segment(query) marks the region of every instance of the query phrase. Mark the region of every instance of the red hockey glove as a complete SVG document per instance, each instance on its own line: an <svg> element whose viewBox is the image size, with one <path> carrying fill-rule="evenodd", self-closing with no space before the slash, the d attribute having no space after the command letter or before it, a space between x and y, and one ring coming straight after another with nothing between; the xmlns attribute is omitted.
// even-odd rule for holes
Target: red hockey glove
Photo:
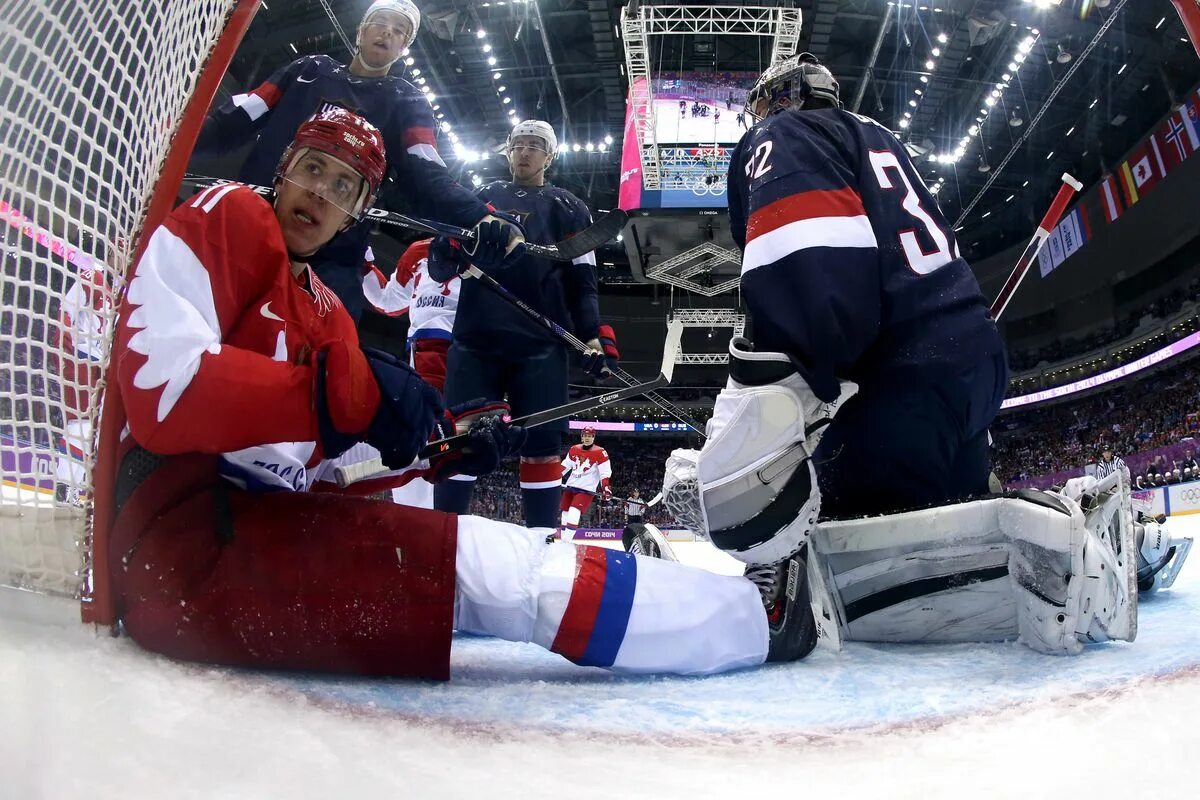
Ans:
<svg viewBox="0 0 1200 800"><path fill-rule="evenodd" d="M588 344L592 351L583 355L581 364L584 372L598 378L615 371L618 366L620 355L617 345L615 333L610 325L600 325L598 331L598 338L591 340Z"/></svg>
<svg viewBox="0 0 1200 800"><path fill-rule="evenodd" d="M464 433L468 434L469 442L467 448L431 458L428 481L439 482L459 473L478 477L494 471L505 458L518 452L525 442L527 430L506 421L511 411L507 403L477 399L447 409L437 424L431 439L445 438Z"/></svg>
<svg viewBox="0 0 1200 800"><path fill-rule="evenodd" d="M609 479L605 478L601 480L601 487L603 499L607 500L611 498L613 495Z"/></svg>

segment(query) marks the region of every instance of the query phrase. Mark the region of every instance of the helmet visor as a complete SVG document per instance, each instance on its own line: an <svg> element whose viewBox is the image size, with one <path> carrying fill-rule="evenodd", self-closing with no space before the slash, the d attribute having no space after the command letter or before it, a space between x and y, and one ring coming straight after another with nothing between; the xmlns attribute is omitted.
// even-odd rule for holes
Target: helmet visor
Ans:
<svg viewBox="0 0 1200 800"><path fill-rule="evenodd" d="M321 198L351 217L358 218L357 208L364 186L364 179L338 159L324 154L323 158L308 150L298 157L283 179Z"/></svg>

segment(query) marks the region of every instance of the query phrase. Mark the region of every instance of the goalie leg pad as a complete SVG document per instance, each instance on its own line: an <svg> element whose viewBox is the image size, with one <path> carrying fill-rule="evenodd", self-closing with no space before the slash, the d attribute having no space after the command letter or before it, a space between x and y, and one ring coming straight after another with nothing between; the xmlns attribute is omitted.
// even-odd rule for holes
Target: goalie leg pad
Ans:
<svg viewBox="0 0 1200 800"><path fill-rule="evenodd" d="M1132 567L1122 555L1132 540L1127 497L1102 484L1086 513L1075 502L1057 494L1027 491L1004 497L882 517L823 523L813 535L810 550L818 554L842 636L853 641L944 642L992 641L1016 638L1041 653L1066 654L1079 653L1084 642L1134 638L1136 634L1136 597Z"/></svg>

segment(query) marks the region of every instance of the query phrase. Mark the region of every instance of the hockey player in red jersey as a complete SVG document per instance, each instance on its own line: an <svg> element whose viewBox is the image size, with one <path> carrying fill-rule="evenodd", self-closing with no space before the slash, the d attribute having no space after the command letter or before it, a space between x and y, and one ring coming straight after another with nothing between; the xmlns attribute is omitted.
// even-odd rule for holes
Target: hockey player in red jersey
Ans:
<svg viewBox="0 0 1200 800"><path fill-rule="evenodd" d="M370 445L390 468L406 467L426 440L466 428L471 445L463 454L422 465L434 481L457 472L482 475L520 447L525 434L491 414L505 407L444 409L437 394L405 364L384 354L360 349L351 318L304 261L369 207L382 180L385 152L379 132L361 117L333 108L301 126L278 167L274 205L239 184L213 187L186 201L154 232L131 277L113 352L117 379L108 403L129 421L121 439L109 560L114 600L125 631L143 647L172 657L239 666L447 679L452 629L539 644L581 664L629 672L708 673L796 657L790 642L769 632L761 594L753 582L599 548L546 543L521 526L314 490L337 455ZM507 236L477 246L502 257Z"/></svg>
<svg viewBox="0 0 1200 800"><path fill-rule="evenodd" d="M562 462L564 488L561 503L561 523L563 528L572 531L577 529L583 515L587 513L593 499L598 495L605 499L612 496L610 481L612 472L610 459L606 450L595 443L596 432L594 427L588 426L582 429L580 443L573 445Z"/></svg>
<svg viewBox="0 0 1200 800"><path fill-rule="evenodd" d="M400 258L391 278L387 278L372 264L363 280L363 293L376 311L391 316L407 313L409 317L408 345L412 366L423 379L443 393L445 384L447 352L451 340L462 280L460 276L454 275L444 281L437 281L429 275L428 267L430 239L412 243Z"/></svg>

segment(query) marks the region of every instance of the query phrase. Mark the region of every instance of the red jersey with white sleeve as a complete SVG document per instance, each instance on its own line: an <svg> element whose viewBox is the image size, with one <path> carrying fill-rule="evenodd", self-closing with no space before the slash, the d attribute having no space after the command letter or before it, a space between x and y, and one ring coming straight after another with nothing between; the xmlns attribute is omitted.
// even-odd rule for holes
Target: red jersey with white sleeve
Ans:
<svg viewBox="0 0 1200 800"><path fill-rule="evenodd" d="M312 484L313 468L321 459L317 430L313 354L339 339L357 348L356 328L336 296L309 270L294 278L284 240L272 207L254 192L236 183L209 188L177 208L153 234L127 291L128 309L119 322L117 347L120 390L133 440L159 455L190 453L220 454L220 474L249 491L305 490Z"/></svg>
<svg viewBox="0 0 1200 800"><path fill-rule="evenodd" d="M608 488L612 470L608 454L605 449L595 444L587 447L577 443L571 447L562 462L564 473L569 470L564 487L569 490L571 489L595 492Z"/></svg>
<svg viewBox="0 0 1200 800"><path fill-rule="evenodd" d="M409 330L409 344L421 340L437 339L447 341L451 340L461 287L461 277L456 275L447 281L438 281L430 277L428 270L429 247L431 240L422 240L411 245L400 258L395 271L390 279L385 278L381 272L373 267L368 270L363 282L364 294L378 312L393 316L408 312L410 321ZM368 250L368 260L372 254Z"/></svg>

